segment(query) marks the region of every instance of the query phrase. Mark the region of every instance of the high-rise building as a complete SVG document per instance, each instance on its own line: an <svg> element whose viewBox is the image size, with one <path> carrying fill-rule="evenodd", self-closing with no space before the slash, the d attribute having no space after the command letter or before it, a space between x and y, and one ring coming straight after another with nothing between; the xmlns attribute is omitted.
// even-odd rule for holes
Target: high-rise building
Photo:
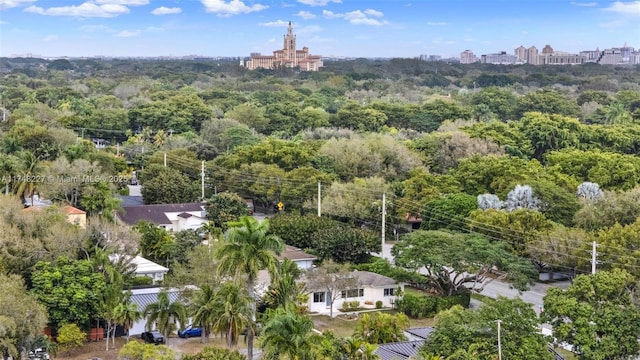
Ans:
<svg viewBox="0 0 640 360"><path fill-rule="evenodd" d="M466 50L460 53L460 63L463 64L469 64L477 62L479 60L474 53L470 50Z"/></svg>
<svg viewBox="0 0 640 360"><path fill-rule="evenodd" d="M480 58L481 63L486 64L494 64L511 65L516 63L517 59L515 55L508 54L504 51L496 54L485 54L481 55L481 60Z"/></svg>
<svg viewBox="0 0 640 360"><path fill-rule="evenodd" d="M293 33L292 25L289 21L287 33L284 37L283 49L273 51L273 55L262 55L258 53L252 53L250 59L246 63L246 68L251 69L263 68L270 69L284 67L290 68L299 67L301 71L316 71L323 66L322 55L309 55L309 49L305 46L300 50L296 50L296 37Z"/></svg>
<svg viewBox="0 0 640 360"><path fill-rule="evenodd" d="M514 55L516 56L519 63L523 63L527 62L526 55L527 50L526 49L523 45L520 46L514 50Z"/></svg>
<svg viewBox="0 0 640 360"><path fill-rule="evenodd" d="M534 46L533 45L527 49L526 52L526 62L529 64L534 65L538 65L539 61L538 54L539 56L538 49Z"/></svg>
<svg viewBox="0 0 640 360"><path fill-rule="evenodd" d="M546 45L545 46L542 51L542 54L552 54L554 52L553 48L549 45L548 44Z"/></svg>

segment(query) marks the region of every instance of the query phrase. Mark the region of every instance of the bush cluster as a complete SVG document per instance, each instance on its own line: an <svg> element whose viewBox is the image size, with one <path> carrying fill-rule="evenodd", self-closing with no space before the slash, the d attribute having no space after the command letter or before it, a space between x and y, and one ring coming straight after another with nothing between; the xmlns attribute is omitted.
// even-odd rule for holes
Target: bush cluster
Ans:
<svg viewBox="0 0 640 360"><path fill-rule="evenodd" d="M419 295L410 293L406 293L402 299L398 299L395 304L397 309L412 318L418 318L431 317L443 310L447 310L455 305L460 305L466 308L469 308L470 298L470 293L467 292L450 296L435 296Z"/></svg>

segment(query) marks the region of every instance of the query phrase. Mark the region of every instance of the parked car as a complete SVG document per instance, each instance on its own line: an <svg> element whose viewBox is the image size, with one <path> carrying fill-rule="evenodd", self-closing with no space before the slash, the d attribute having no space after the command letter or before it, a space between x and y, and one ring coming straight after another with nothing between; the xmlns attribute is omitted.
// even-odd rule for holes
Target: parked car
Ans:
<svg viewBox="0 0 640 360"><path fill-rule="evenodd" d="M147 343L160 344L165 344L164 337L159 331L151 331L149 332L143 332L141 335L141 339Z"/></svg>
<svg viewBox="0 0 640 360"><path fill-rule="evenodd" d="M50 358L49 354L44 350L42 348L38 348L28 353L28 358L31 360L49 360Z"/></svg>
<svg viewBox="0 0 640 360"><path fill-rule="evenodd" d="M199 337L202 335L202 328L196 327L192 327L191 325L189 326L183 330L179 330L177 335L181 338Z"/></svg>

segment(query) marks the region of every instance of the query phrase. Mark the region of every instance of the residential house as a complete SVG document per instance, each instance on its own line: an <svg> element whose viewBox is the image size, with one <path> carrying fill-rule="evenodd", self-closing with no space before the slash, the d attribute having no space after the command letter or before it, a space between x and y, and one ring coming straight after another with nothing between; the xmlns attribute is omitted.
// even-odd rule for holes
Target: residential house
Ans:
<svg viewBox="0 0 640 360"><path fill-rule="evenodd" d="M335 300L333 306L334 310L340 309L345 301L359 301L362 307L367 307L374 308L377 301L381 301L383 307L393 307L394 302L404 289L404 284L398 282L391 278L371 272L365 271L354 271L351 273L359 285L357 289L343 289L339 298ZM323 290L315 289L309 295L308 307L310 312L325 313L329 313L329 309L331 305L331 298L329 293Z"/></svg>
<svg viewBox="0 0 640 360"><path fill-rule="evenodd" d="M142 311L150 304L158 302L158 295L163 288L155 287L153 288L135 289L131 290L132 294L130 300L137 305L139 310ZM129 335L133 336L138 335L145 331L146 331L147 318L142 318L134 323L129 331ZM169 300L172 304L180 299L180 289L168 289ZM156 329L155 324L151 325L152 330Z"/></svg>
<svg viewBox="0 0 640 360"><path fill-rule="evenodd" d="M307 253L303 250L299 248L289 245L285 245L285 250L277 257L282 262L285 258L290 260L296 264L301 270L305 270L313 267L313 261L317 260L317 257L313 255Z"/></svg>
<svg viewBox="0 0 640 360"><path fill-rule="evenodd" d="M85 229L87 221L86 216L86 212L72 206L65 206L63 209L67 217L68 222L79 226Z"/></svg>
<svg viewBox="0 0 640 360"><path fill-rule="evenodd" d="M167 230L171 232L176 232L184 230L196 230L204 224L208 222L204 203L183 203L179 204L159 204L145 205L123 206L121 211L117 213L117 220L129 225L134 225L140 221L147 221Z"/></svg>
<svg viewBox="0 0 640 360"><path fill-rule="evenodd" d="M63 206L62 211L66 214L68 222L75 225L85 228L87 221L86 216L86 212L80 209L76 208L72 206ZM38 199L37 202L34 198L34 206L28 203L29 207L25 208L23 212L38 212L44 210L53 206L52 202L48 200L42 200ZM55 207L50 208L54 209Z"/></svg>
<svg viewBox="0 0 640 360"><path fill-rule="evenodd" d="M135 275L138 276L145 276L153 278L153 283L158 283L162 282L169 269L156 263L144 258L140 256L137 256L132 259L131 263L136 266Z"/></svg>

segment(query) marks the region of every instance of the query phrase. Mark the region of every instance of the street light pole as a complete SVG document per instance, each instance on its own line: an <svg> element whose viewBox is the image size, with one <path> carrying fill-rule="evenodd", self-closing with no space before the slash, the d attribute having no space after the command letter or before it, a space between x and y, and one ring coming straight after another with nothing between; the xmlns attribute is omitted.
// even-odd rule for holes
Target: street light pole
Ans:
<svg viewBox="0 0 640 360"><path fill-rule="evenodd" d="M498 360L502 360L502 356L501 339L501 320L496 320L497 324L498 340Z"/></svg>

